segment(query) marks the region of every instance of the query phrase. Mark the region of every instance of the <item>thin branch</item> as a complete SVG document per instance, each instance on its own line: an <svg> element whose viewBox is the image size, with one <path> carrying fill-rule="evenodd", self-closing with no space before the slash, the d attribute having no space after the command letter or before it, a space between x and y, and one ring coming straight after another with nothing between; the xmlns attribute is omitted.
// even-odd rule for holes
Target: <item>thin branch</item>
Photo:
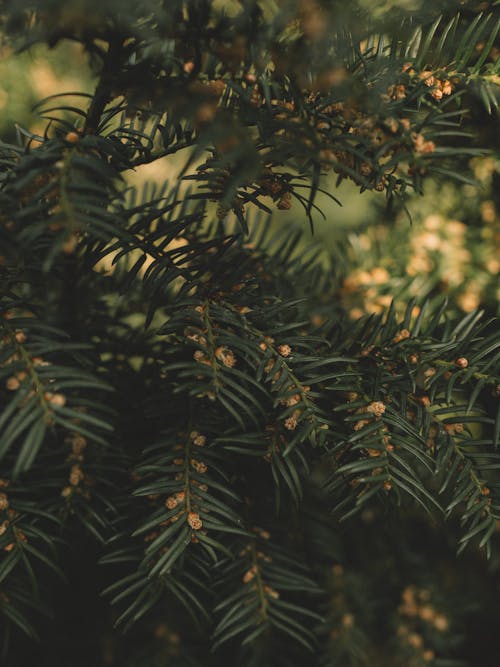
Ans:
<svg viewBox="0 0 500 667"><path fill-rule="evenodd" d="M107 104L112 98L112 92L117 72L121 64L121 58L123 51L123 39L119 36L110 41L108 51L104 60L100 78L98 82L88 111L84 129L84 134L94 134L97 130L102 115Z"/></svg>

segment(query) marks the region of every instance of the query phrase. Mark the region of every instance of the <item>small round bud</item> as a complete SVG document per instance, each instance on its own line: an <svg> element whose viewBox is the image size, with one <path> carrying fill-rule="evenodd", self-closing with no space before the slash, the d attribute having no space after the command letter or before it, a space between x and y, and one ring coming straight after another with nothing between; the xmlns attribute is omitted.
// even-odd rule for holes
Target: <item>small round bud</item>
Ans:
<svg viewBox="0 0 500 667"><path fill-rule="evenodd" d="M386 409L386 407L384 403L380 401L376 401L371 403L366 407L366 411L375 415L375 417L380 417L385 413Z"/></svg>
<svg viewBox="0 0 500 667"><path fill-rule="evenodd" d="M13 377L9 377L6 381L6 388L11 391L16 391L20 386L20 382L16 377L12 376Z"/></svg>
<svg viewBox="0 0 500 667"><path fill-rule="evenodd" d="M46 399L53 405L59 407L63 407L66 403L66 398L63 394L57 393L49 395L51 397ZM49 394L44 395L47 397L48 395Z"/></svg>
<svg viewBox="0 0 500 667"><path fill-rule="evenodd" d="M76 132L75 131L71 131L67 133L65 137L65 141L69 143L74 144L78 143L80 139L80 135Z"/></svg>
<svg viewBox="0 0 500 667"><path fill-rule="evenodd" d="M464 369L467 368L468 364L468 360L464 357L461 357L457 359L455 363L460 369Z"/></svg>
<svg viewBox="0 0 500 667"><path fill-rule="evenodd" d="M78 486L83 479L84 478L84 474L81 468L78 464L72 466L68 479L71 486Z"/></svg>
<svg viewBox="0 0 500 667"><path fill-rule="evenodd" d="M274 599L279 599L279 592L269 586L264 586L264 590L265 594Z"/></svg>
<svg viewBox="0 0 500 667"><path fill-rule="evenodd" d="M253 565L244 575L242 579L243 583L248 583L253 580L256 574L257 568Z"/></svg>
<svg viewBox="0 0 500 667"><path fill-rule="evenodd" d="M67 238L62 247L63 254L69 255L73 253L76 249L78 245L78 239L77 235L73 233Z"/></svg>
<svg viewBox="0 0 500 667"><path fill-rule="evenodd" d="M215 357L225 366L231 368L236 364L236 358L233 352L228 347L224 346L219 346L215 351Z"/></svg>
<svg viewBox="0 0 500 667"><path fill-rule="evenodd" d="M189 525L193 530L200 530L203 524L202 521L197 513L193 512L189 512L187 519L187 521Z"/></svg>
<svg viewBox="0 0 500 667"><path fill-rule="evenodd" d="M447 618L442 614L438 614L435 618L433 626L439 631L443 632L448 629L449 623Z"/></svg>
<svg viewBox="0 0 500 667"><path fill-rule="evenodd" d="M173 496L171 496L167 498L165 502L165 507L166 505L167 509L175 509L173 508L177 507L178 503L177 499Z"/></svg>

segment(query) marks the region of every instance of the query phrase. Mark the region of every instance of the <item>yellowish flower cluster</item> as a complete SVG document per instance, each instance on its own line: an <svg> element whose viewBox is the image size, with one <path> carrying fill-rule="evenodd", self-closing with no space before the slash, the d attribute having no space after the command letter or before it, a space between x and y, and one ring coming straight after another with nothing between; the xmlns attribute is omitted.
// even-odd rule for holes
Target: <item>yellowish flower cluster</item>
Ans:
<svg viewBox="0 0 500 667"><path fill-rule="evenodd" d="M403 647L412 650L413 654L408 663L409 667L417 666L423 662L432 663L435 657L435 651L427 646L425 636L429 630L434 630L440 633L446 632L449 627L448 617L436 610L431 600L431 592L426 589L419 589L414 586L409 586L403 590L400 604L398 608L398 614L402 617L402 621L398 627L396 634Z"/></svg>
<svg viewBox="0 0 500 667"><path fill-rule="evenodd" d="M197 531L201 529L203 525L203 523L198 513L194 512L189 512L187 518L187 522L192 529Z"/></svg>
<svg viewBox="0 0 500 667"><path fill-rule="evenodd" d="M165 506L169 509L174 509L180 504L184 504L186 495L184 491L182 491L168 497L165 502Z"/></svg>
<svg viewBox="0 0 500 667"><path fill-rule="evenodd" d="M160 535L161 530L180 520L185 521L194 532L191 535L191 542L198 544L199 540L195 533L200 530L205 535L207 531L203 527L203 521L200 514L209 514L209 509L203 507L203 499L199 492L205 493L209 490L207 485L188 475L185 467L187 463L197 474L205 474L209 468L203 461L193 458L186 459L189 455L191 445L201 448L206 445L207 437L197 430L192 430L187 435L188 441L175 445L174 450L179 450L184 454L173 459L172 463L182 469L173 476L175 480L183 483L184 489L166 497L163 503L167 510L178 510L174 515L160 522L158 529L151 532L143 538L147 542L155 539ZM147 497L154 504L162 494L153 494Z"/></svg>
<svg viewBox="0 0 500 667"><path fill-rule="evenodd" d="M200 474L204 474L206 472L208 468L206 464L193 458L190 461L191 466Z"/></svg>
<svg viewBox="0 0 500 667"><path fill-rule="evenodd" d="M437 268L449 285L453 287L462 284L464 280L464 269L471 258L470 251L464 247L466 227L463 223L455 220L448 220L437 214L426 217L421 228L411 239L411 254L407 269L408 275L415 276L424 273L430 273Z"/></svg>
<svg viewBox="0 0 500 667"><path fill-rule="evenodd" d="M6 491L10 484L9 480L4 478L0 478L0 489L5 489L0 492L0 537L4 535L8 530L13 520L19 516L19 513L11 506L8 495ZM4 547L4 551L9 552L13 550L20 542L27 542L27 536L18 528L14 526L11 528L15 541L10 542Z"/></svg>
<svg viewBox="0 0 500 667"><path fill-rule="evenodd" d="M480 192L467 185L459 189L449 186L445 193L431 190L429 196L423 199L423 212L417 216L410 230L405 220L401 227L390 232L380 227L375 227L359 235L353 253L358 267L345 277L340 293L346 308L355 320L367 313L380 313L387 308L395 291L405 289L408 298L413 296L420 297L436 289L451 296L460 310L469 312L489 303L492 308L500 299L500 284L497 278L500 271L500 217L491 198L480 199ZM454 211L464 196L478 202L474 215L482 218L482 225L468 225L452 217L449 211ZM473 162L474 174L484 185L487 192L492 186L492 176L497 167L493 160L481 158ZM381 256L374 268L365 267L367 262L373 263L381 247L387 247L387 256ZM399 239L408 251L400 256L393 254ZM440 196L445 199L439 214L433 203ZM415 135L416 145L425 149L425 139ZM472 213L464 211L464 218L468 219ZM415 316L419 309L415 305Z"/></svg>
<svg viewBox="0 0 500 667"><path fill-rule="evenodd" d="M75 493L79 493L88 499L90 496L88 490L83 488L82 482L87 486L90 484L90 479L87 479L82 468L84 457L84 452L87 446L87 439L78 433L73 433L65 439L66 444L71 445L71 452L68 457L68 461L71 465L68 477L69 485L65 486L61 492L62 497L67 498L71 497Z"/></svg>
<svg viewBox="0 0 500 667"><path fill-rule="evenodd" d="M206 442L206 437L198 432L193 430L190 434L190 438L192 441L194 445L201 447L205 446Z"/></svg>
<svg viewBox="0 0 500 667"><path fill-rule="evenodd" d="M20 349L29 340L26 331L18 330L4 336L1 342L2 345L10 345L14 344L14 353L4 361L2 365L7 366L16 362L23 362L26 370L18 370L8 377L5 382L5 386L8 391L15 392L22 388L27 389L21 405L23 405L38 393L38 395L42 394L47 405L56 408L64 407L66 403L66 396L60 392L43 391L43 386L52 380L43 380L37 372L37 368L51 364L42 357L36 356L31 358L27 352L26 348ZM4 313L4 319L10 319L11 313Z"/></svg>
<svg viewBox="0 0 500 667"><path fill-rule="evenodd" d="M376 266L371 269L356 269L346 276L340 290L340 295L343 299L346 306L352 303L359 303L360 305L352 305L349 311L352 318L356 319L367 313L382 313L390 304L393 297L389 294L382 294L381 291L389 282L391 277L387 269L382 266ZM369 237L365 235L361 235L360 242L370 243Z"/></svg>
<svg viewBox="0 0 500 667"><path fill-rule="evenodd" d="M233 352L229 347L225 346L220 346L215 349L215 355L216 359L222 363L225 367L232 368L236 363L236 358Z"/></svg>
<svg viewBox="0 0 500 667"><path fill-rule="evenodd" d="M300 415L300 411L297 410L289 417L284 421L284 425L287 430L295 430L298 424L298 418Z"/></svg>
<svg viewBox="0 0 500 667"><path fill-rule="evenodd" d="M454 86L450 80L438 78L437 74L432 72L431 70L424 70L418 74L418 78L423 81L426 86L430 88L430 95L436 100L441 100L445 96L449 96L453 92ZM408 74L415 74L415 72L411 66L408 70Z"/></svg>
<svg viewBox="0 0 500 667"><path fill-rule="evenodd" d="M386 411L386 406L383 402L379 401L375 401L366 406L361 407L356 409L354 414L361 414L370 413L375 419L379 420ZM353 424L353 430L358 431L363 428L371 422L372 418L364 418L359 420Z"/></svg>
<svg viewBox="0 0 500 667"><path fill-rule="evenodd" d="M242 578L242 582L246 584L251 582L255 577L257 572L257 567L256 565L252 565L245 573Z"/></svg>

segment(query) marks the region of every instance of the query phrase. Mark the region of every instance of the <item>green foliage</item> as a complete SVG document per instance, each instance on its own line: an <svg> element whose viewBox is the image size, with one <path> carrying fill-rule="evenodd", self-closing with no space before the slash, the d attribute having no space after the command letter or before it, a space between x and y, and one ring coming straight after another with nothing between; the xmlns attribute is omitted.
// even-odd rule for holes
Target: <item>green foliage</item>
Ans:
<svg viewBox="0 0 500 667"><path fill-rule="evenodd" d="M450 665L461 657L460 628L469 611L439 598L438 582L424 567L425 553L411 542L411 527L422 525L440 563L449 562L450 544L473 560L482 548L496 569L495 534L500 517L499 440L500 335L497 322L480 311L459 314L427 289L423 299L357 318L341 298L345 273L335 257L350 258L341 243L331 253L316 242L304 249L304 233L271 227L272 212L298 206L311 226L321 193L339 205L325 172L385 195L388 206L404 208L409 191L421 193L426 179L476 183L465 169L469 158L487 154L469 117L478 96L482 113L492 114L498 106L498 20L494 7L483 8L399 9L390 21L356 3L349 9L319 3L117 2L39 3L3 2L4 41L23 51L39 43L55 48L69 39L81 44L97 77L95 92L56 94L36 105L45 130L20 129L18 144L0 143L1 258L0 575L3 657L22 665L21 632L35 639L52 609L63 620L53 577L79 577L98 582L107 604L103 614L109 652L98 664L240 665ZM174 155L183 161L179 176L138 187L130 185L130 173ZM61 660L56 641L44 659ZM370 572L369 544L380 564ZM392 568L385 593L383 563ZM400 575L391 549L401 551ZM446 536L435 535L448 519Z"/></svg>

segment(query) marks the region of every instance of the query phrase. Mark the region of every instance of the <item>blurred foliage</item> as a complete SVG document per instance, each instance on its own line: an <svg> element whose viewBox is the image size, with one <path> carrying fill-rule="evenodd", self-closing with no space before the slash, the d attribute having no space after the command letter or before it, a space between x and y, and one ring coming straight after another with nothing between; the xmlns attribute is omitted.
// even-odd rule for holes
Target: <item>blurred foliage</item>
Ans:
<svg viewBox="0 0 500 667"><path fill-rule="evenodd" d="M16 136L15 131L16 124L36 134L43 134L45 125L39 114L34 108L37 103L50 96L69 91L92 91L93 78L79 46L71 43L62 43L55 49L49 49L44 45L39 45L21 54L15 53L9 46L4 46L0 66L0 135L4 141L14 141Z"/></svg>
<svg viewBox="0 0 500 667"><path fill-rule="evenodd" d="M410 202L408 207L412 210L412 226L403 212L391 217L383 210L378 213L383 222L378 226L371 226L364 232L359 222L349 234L347 242L333 244L332 254L342 267L342 281L339 296L354 318L366 313L378 313L388 306L393 297L404 300L410 297L429 297L437 302L446 296L450 301L450 308L466 313L483 308L491 314L499 314L500 224L495 184L498 173L498 165L493 158L476 158L472 165L478 185L428 182L425 186L425 196L418 202Z"/></svg>

